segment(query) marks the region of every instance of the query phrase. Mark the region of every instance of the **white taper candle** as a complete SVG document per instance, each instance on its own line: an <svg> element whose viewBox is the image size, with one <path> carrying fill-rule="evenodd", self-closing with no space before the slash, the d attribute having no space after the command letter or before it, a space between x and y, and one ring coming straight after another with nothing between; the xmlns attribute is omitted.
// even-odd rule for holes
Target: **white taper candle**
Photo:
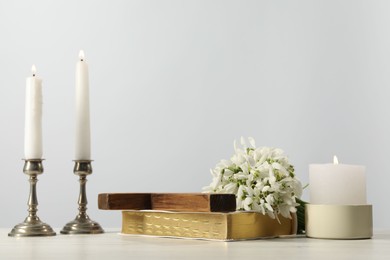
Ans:
<svg viewBox="0 0 390 260"><path fill-rule="evenodd" d="M25 111L25 128L24 151L24 155L25 159L42 159L42 93L42 80L36 76L36 69L33 64L32 69L32 76L26 79L26 88Z"/></svg>
<svg viewBox="0 0 390 260"><path fill-rule="evenodd" d="M91 149L90 126L89 97L89 87L88 66L84 59L84 52L81 50L79 54L79 60L76 65L76 121L75 128L76 126L75 141L75 160L91 160Z"/></svg>

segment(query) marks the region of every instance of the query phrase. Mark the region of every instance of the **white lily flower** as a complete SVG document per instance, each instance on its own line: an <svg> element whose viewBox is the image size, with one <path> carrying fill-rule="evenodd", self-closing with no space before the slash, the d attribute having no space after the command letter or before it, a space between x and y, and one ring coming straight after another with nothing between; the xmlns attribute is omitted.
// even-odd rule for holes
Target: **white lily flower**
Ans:
<svg viewBox="0 0 390 260"><path fill-rule="evenodd" d="M240 167L243 173L247 175L249 174L248 166L249 167L247 164L241 164Z"/></svg>
<svg viewBox="0 0 390 260"><path fill-rule="evenodd" d="M286 167L283 167L280 163L276 162L272 163L272 166L273 168L278 170L286 176L287 175L288 177L288 171L284 168Z"/></svg>
<svg viewBox="0 0 390 260"><path fill-rule="evenodd" d="M270 186L264 186L262 189L262 193L263 193L267 192L270 188Z"/></svg>
<svg viewBox="0 0 390 260"><path fill-rule="evenodd" d="M232 164L233 163L229 160L222 160L220 163L222 168L230 167Z"/></svg>
<svg viewBox="0 0 390 260"><path fill-rule="evenodd" d="M235 193L233 194L237 193L238 188L236 183L231 183L233 182L226 184L224 188L224 189L226 192L227 193Z"/></svg>
<svg viewBox="0 0 390 260"><path fill-rule="evenodd" d="M242 198L244 194L244 186L240 185L238 188L237 194L237 198Z"/></svg>
<svg viewBox="0 0 390 260"><path fill-rule="evenodd" d="M273 185L276 183L276 177L274 176L270 176L269 181L270 184Z"/></svg>
<svg viewBox="0 0 390 260"><path fill-rule="evenodd" d="M242 172L238 173L236 173L235 176L237 180L246 180L248 175L247 175Z"/></svg>
<svg viewBox="0 0 390 260"><path fill-rule="evenodd" d="M269 166L268 170L269 172L269 177L271 177L269 178L274 177L274 172L272 166L273 165Z"/></svg>
<svg viewBox="0 0 390 260"><path fill-rule="evenodd" d="M280 163L275 162L272 163L272 168L279 170L283 167L279 164Z"/></svg>
<svg viewBox="0 0 390 260"><path fill-rule="evenodd" d="M289 207L290 212L292 213L296 213L297 211L296 207Z"/></svg>
<svg viewBox="0 0 390 260"><path fill-rule="evenodd" d="M289 207L290 206L284 205L280 205L279 208L279 212L283 217L287 218L291 218Z"/></svg>
<svg viewBox="0 0 390 260"><path fill-rule="evenodd" d="M272 205L273 205L275 200L274 201L274 197L270 194L268 195L267 195L266 199L265 199L267 203L267 204Z"/></svg>
<svg viewBox="0 0 390 260"><path fill-rule="evenodd" d="M261 190L255 186L253 189L254 195L254 196L258 198L259 197L260 197Z"/></svg>
<svg viewBox="0 0 390 260"><path fill-rule="evenodd" d="M262 189L264 188L264 184L261 182L257 182L255 186L259 191L260 189L262 193L263 192Z"/></svg>
<svg viewBox="0 0 390 260"><path fill-rule="evenodd" d="M293 187L293 191L295 195L295 197L296 197L300 198L302 196L302 192L303 190L302 185L300 181L296 179L295 178L292 182Z"/></svg>
<svg viewBox="0 0 390 260"><path fill-rule="evenodd" d="M242 198L238 197L236 199L236 206L237 210L244 210L244 200L243 202Z"/></svg>
<svg viewBox="0 0 390 260"><path fill-rule="evenodd" d="M273 157L282 156L284 152L282 149L277 148L272 150L272 155Z"/></svg>
<svg viewBox="0 0 390 260"><path fill-rule="evenodd" d="M261 208L261 212L264 216L266 213L266 208L265 210L264 204L259 204L260 210Z"/></svg>
<svg viewBox="0 0 390 260"><path fill-rule="evenodd" d="M247 147L245 140L243 136L241 136L240 141L241 145L244 149L245 151Z"/></svg>
<svg viewBox="0 0 390 260"><path fill-rule="evenodd" d="M264 203L265 206L268 211L273 212L274 212L274 210L269 203Z"/></svg>
<svg viewBox="0 0 390 260"><path fill-rule="evenodd" d="M254 167L255 167L256 163L255 159L251 156L246 156L246 160L249 165L249 166Z"/></svg>
<svg viewBox="0 0 390 260"><path fill-rule="evenodd" d="M250 187L245 187L245 191L247 192L247 196L249 197L253 197L254 193L253 189Z"/></svg>
<svg viewBox="0 0 390 260"><path fill-rule="evenodd" d="M241 153L236 153L238 154L233 155L231 159L232 162L236 165L240 165L246 162L246 160L245 156Z"/></svg>
<svg viewBox="0 0 390 260"><path fill-rule="evenodd" d="M292 199L288 198L284 198L284 203L290 206L294 203L293 202Z"/></svg>
<svg viewBox="0 0 390 260"><path fill-rule="evenodd" d="M252 206L252 210L260 212L262 212L262 208L261 207L257 202L253 202ZM265 214L265 209L264 212L263 214Z"/></svg>
<svg viewBox="0 0 390 260"><path fill-rule="evenodd" d="M253 157L256 163L257 166L257 162L258 164L260 157L261 159L261 153L256 150L254 150L253 153Z"/></svg>
<svg viewBox="0 0 390 260"><path fill-rule="evenodd" d="M267 214L270 218L275 219L276 218L274 213L270 211L267 211Z"/></svg>
<svg viewBox="0 0 390 260"><path fill-rule="evenodd" d="M258 159L258 164L261 164L259 165L263 164L266 160L268 156L268 155L267 153L263 153L261 148L258 152L257 151L257 150L255 151L259 154L261 154L261 156L259 160Z"/></svg>
<svg viewBox="0 0 390 260"><path fill-rule="evenodd" d="M244 200L243 205L245 210L248 211L252 210L251 206L253 202L252 198L250 197L248 197Z"/></svg>
<svg viewBox="0 0 390 260"><path fill-rule="evenodd" d="M214 178L214 179L210 186L211 186L213 190L215 190L219 187L220 183L221 183L220 178Z"/></svg>
<svg viewBox="0 0 390 260"><path fill-rule="evenodd" d="M213 180L210 185L203 188L203 192L209 192L232 193L236 194L237 210L254 210L278 219L278 213L285 217L290 217L290 213L297 211L295 207L299 205L295 200L302 195L302 186L299 180L295 176L294 171L282 150L268 147L262 147L256 148L254 138L247 138L251 149L247 150L247 143L244 138L240 138L240 146L235 140L234 145L234 154L230 160L221 160L211 172ZM273 162L270 165L268 161Z"/></svg>
<svg viewBox="0 0 390 260"><path fill-rule="evenodd" d="M227 177L229 177L233 175L233 171L232 171L229 169L225 169L224 171L224 175Z"/></svg>
<svg viewBox="0 0 390 260"><path fill-rule="evenodd" d="M256 148L256 144L254 138L250 137L248 137L248 140L250 144L252 147L252 148Z"/></svg>

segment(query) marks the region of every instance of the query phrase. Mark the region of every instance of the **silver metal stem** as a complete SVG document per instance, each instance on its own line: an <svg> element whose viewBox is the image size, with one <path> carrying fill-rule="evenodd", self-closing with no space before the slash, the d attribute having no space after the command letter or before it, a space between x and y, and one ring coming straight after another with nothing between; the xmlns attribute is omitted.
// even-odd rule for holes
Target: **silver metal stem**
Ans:
<svg viewBox="0 0 390 260"><path fill-rule="evenodd" d="M51 227L47 224L42 222L37 215L38 208L37 190L36 185L38 181L37 176L43 173L44 169L43 170L42 159L26 159L23 170L24 174L29 175L30 190L27 204L29 213L25 220L21 223L15 226L8 235L13 237L36 236L52 236L56 234Z"/></svg>
<svg viewBox="0 0 390 260"><path fill-rule="evenodd" d="M87 200L86 187L87 179L86 175L80 175L79 178L80 188L80 192L78 202L79 208L79 213L77 217L79 219L88 218L88 215L86 214L88 201Z"/></svg>
<svg viewBox="0 0 390 260"><path fill-rule="evenodd" d="M88 204L86 191L87 175L92 174L92 169L91 160L76 160L74 168L74 174L79 176L80 190L78 200L78 214L74 220L67 223L61 231L62 234L95 234L104 233L104 231L100 225L96 222L91 220L87 214L87 204Z"/></svg>
<svg viewBox="0 0 390 260"><path fill-rule="evenodd" d="M29 221L39 221L37 214L38 208L37 210L38 205L38 202L36 190L36 185L38 181L36 173L32 175L31 174L29 178L30 186L30 190L28 202L28 210L29 214L26 220Z"/></svg>

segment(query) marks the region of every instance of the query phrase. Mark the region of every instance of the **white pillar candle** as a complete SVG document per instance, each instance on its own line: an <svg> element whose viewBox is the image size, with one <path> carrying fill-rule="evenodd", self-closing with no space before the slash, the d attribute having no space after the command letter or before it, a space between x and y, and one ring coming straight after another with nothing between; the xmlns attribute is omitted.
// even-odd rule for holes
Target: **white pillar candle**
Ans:
<svg viewBox="0 0 390 260"><path fill-rule="evenodd" d="M336 156L333 164L313 164L309 165L309 177L310 199L310 204L351 205L361 205L366 204L366 190L365 167L358 165L354 165L338 164Z"/></svg>
<svg viewBox="0 0 390 260"><path fill-rule="evenodd" d="M79 60L76 65L76 121L75 125L76 129L75 138L75 160L90 160L91 158L90 124L89 101L89 87L88 70L88 66L84 59L84 52L81 50L79 54Z"/></svg>
<svg viewBox="0 0 390 260"><path fill-rule="evenodd" d="M42 93L42 80L36 76L36 69L34 65L32 67L32 76L26 79L26 88L25 111L25 127L24 150L24 155L25 159L42 159Z"/></svg>

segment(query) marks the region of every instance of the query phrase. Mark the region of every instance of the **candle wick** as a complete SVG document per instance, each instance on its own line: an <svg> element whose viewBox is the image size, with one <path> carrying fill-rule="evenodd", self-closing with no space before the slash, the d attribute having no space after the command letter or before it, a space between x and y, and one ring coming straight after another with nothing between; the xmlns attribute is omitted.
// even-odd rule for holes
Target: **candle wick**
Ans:
<svg viewBox="0 0 390 260"><path fill-rule="evenodd" d="M33 77L35 77L35 74L33 74Z"/></svg>
<svg viewBox="0 0 390 260"><path fill-rule="evenodd" d="M80 59L80 61L83 61L83 59Z"/></svg>

